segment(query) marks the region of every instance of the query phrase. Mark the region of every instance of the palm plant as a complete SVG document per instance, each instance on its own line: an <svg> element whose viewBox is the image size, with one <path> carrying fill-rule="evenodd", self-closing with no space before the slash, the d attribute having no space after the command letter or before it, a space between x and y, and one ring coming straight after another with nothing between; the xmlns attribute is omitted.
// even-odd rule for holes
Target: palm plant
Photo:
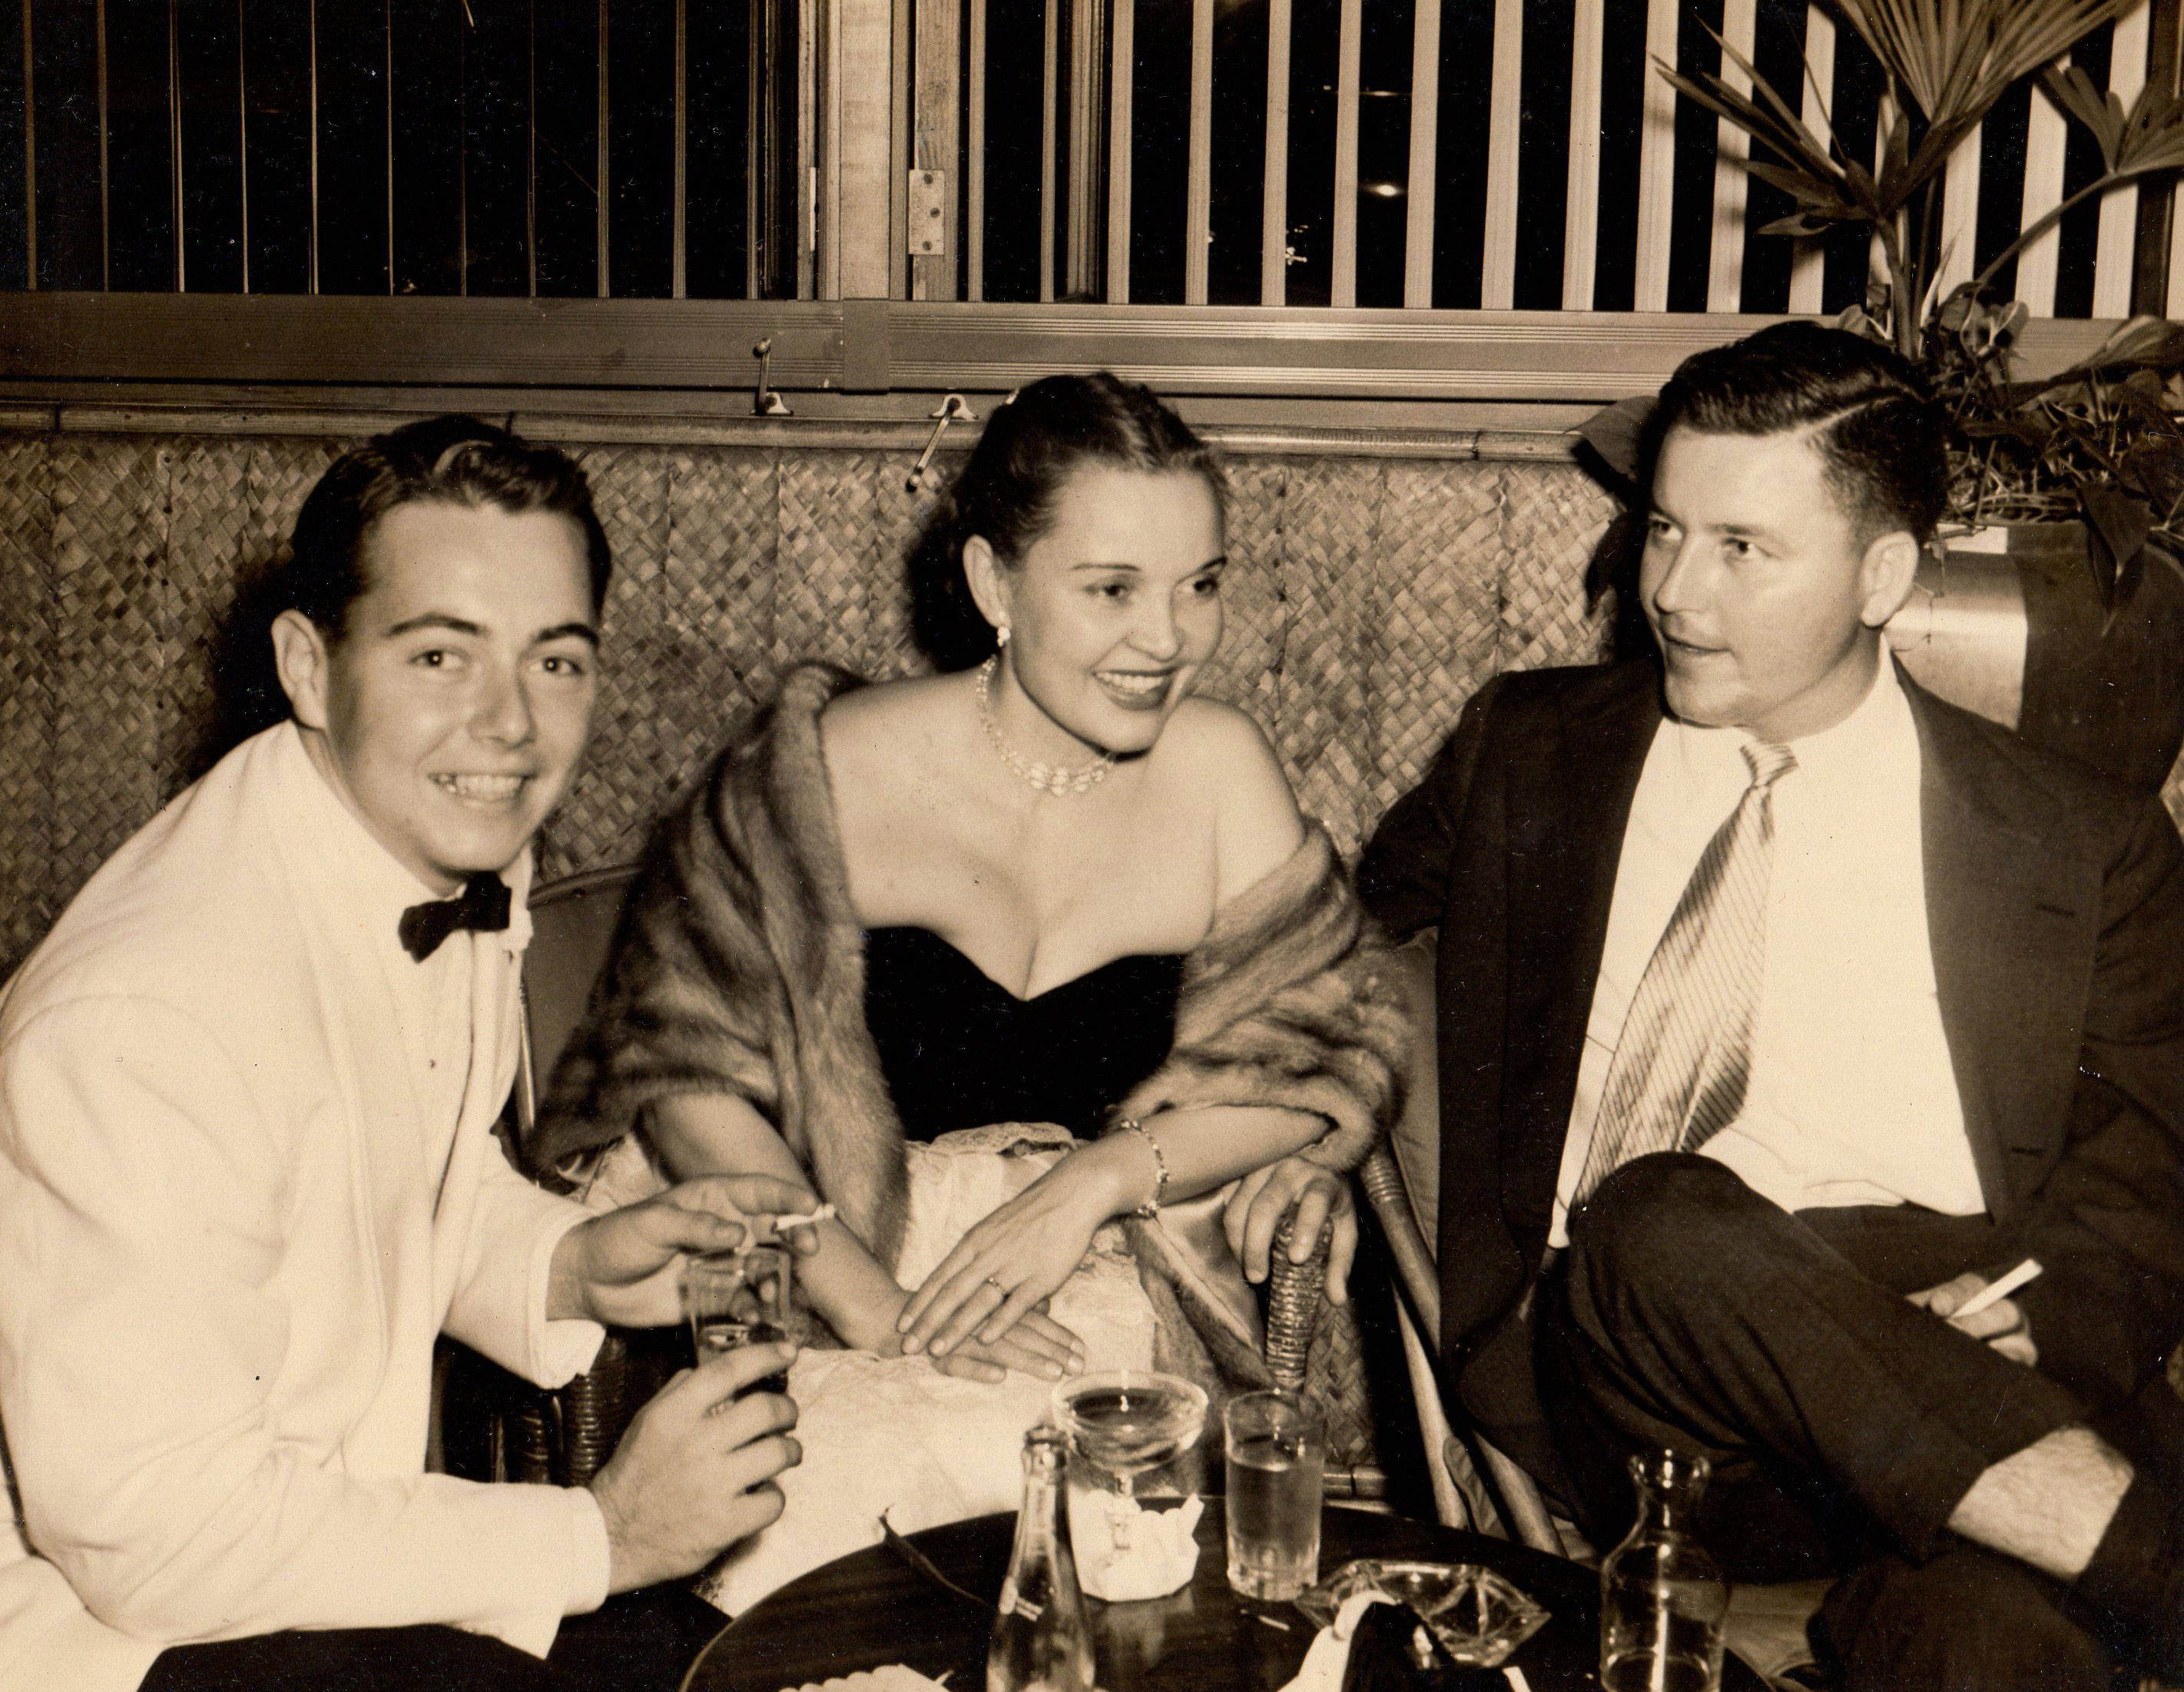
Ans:
<svg viewBox="0 0 2184 1692"><path fill-rule="evenodd" d="M1681 92L1747 133L1774 156L1741 160L1751 175L1790 194L1797 209L1761 232L1812 237L1836 225L1869 226L1878 239L1889 275L1841 324L1891 343L1921 370L1953 422L1952 517L1970 525L2076 517L2086 522L2090 578L2110 617L2131 595L2150 556L2184 572L2184 332L2157 318L2132 318L2086 362L2038 382L2014 381L2008 355L2027 311L1992 288L2001 267L2076 207L2142 177L2184 168L2184 98L2151 79L2128 109L2083 70L2056 62L2088 33L2131 9L2141 0L1832 0L1879 61L1886 77L1878 164L1873 168L1815 134L1746 57L1716 34L1724 54L1751 82L1748 95L1716 73L1685 76L1663 61L1661 74ZM1949 160L2013 83L2036 72L2045 97L2098 143L2103 173L2033 222L1968 282L1936 299L1942 180ZM1635 452L1630 420L1601 418L1587 433L1602 452Z"/></svg>
<svg viewBox="0 0 2184 1692"><path fill-rule="evenodd" d="M2104 173L2023 232L1968 287L1977 299L2002 265L2077 205L2143 176L2184 167L2184 100L2151 80L2128 109L2078 68L2059 69L2054 62L2089 32L2128 12L2140 0L1833 0L1881 64L1886 81L1879 165L1870 170L1831 139L1823 142L1745 56L1716 34L1724 55L1751 81L1749 95L1713 72L1687 77L1663 61L1662 75L1682 93L1744 131L1775 156L1741 161L1751 175L1790 194L1797 209L1762 232L1811 237L1838 224L1869 226L1878 236L1890 276L1880 327L1907 359L1919 360L1936 303L1930 296L1945 255L1937 249L1942 178L1951 157L2014 81L2037 70L2048 98L2093 135L2101 148Z"/></svg>

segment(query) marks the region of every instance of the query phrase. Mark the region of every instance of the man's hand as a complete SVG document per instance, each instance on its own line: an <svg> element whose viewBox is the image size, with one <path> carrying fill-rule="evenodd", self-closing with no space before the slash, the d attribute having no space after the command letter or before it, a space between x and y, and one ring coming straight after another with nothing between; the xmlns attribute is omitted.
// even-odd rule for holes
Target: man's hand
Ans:
<svg viewBox="0 0 2184 1692"><path fill-rule="evenodd" d="M682 1254L728 1249L751 1237L770 1238L773 1216L810 1213L818 1202L801 1186L766 1175L707 1175L683 1182L650 1198L579 1223L560 1240L552 1261L547 1309L549 1318L583 1318L622 1326L660 1326L680 1321L678 1276ZM780 1236L791 1249L807 1256L818 1248L811 1227L793 1227Z"/></svg>
<svg viewBox="0 0 2184 1692"><path fill-rule="evenodd" d="M801 1445L785 1431L796 1424L796 1405L786 1396L760 1392L736 1399L738 1390L786 1368L797 1354L790 1344L741 1348L680 1373L638 1412L613 1457L589 1485L604 1521L610 1550L610 1593L632 1590L695 1572L731 1544L771 1524L781 1514L784 1499L772 1478L801 1460Z"/></svg>
<svg viewBox="0 0 2184 1692"><path fill-rule="evenodd" d="M1941 1285L1907 1295L1910 1302L1946 1320L1963 1332L1986 1343L2004 1356L2031 1367L2036 1364L2037 1350L2023 1312L2014 1298L2004 1298L1970 1316L1959 1320L1955 1313L1985 1287L1986 1281L1978 1274L1967 1271Z"/></svg>
<svg viewBox="0 0 2184 1692"><path fill-rule="evenodd" d="M1359 1234L1349 1180L1300 1155L1291 1155L1244 1175L1224 1208L1223 1223L1227 1238L1248 1280L1256 1284L1267 1279L1273 1239L1284 1215L1295 1213L1289 1256L1293 1263L1309 1258L1323 1226L1331 1219L1333 1225L1325 1285L1331 1303L1346 1303L1347 1276L1353 1263Z"/></svg>

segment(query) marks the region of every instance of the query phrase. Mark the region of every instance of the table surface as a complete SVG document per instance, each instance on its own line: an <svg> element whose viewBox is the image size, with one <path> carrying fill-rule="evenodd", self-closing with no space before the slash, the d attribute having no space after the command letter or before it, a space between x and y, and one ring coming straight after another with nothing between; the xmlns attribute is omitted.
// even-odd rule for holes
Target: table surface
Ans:
<svg viewBox="0 0 2184 1692"><path fill-rule="evenodd" d="M942 1590L883 1545L845 1556L788 1584L735 1620L703 1652L685 1682L686 1692L776 1692L899 1661L936 1679L947 1672L950 1692L982 1692L993 1611ZM1099 1685L1113 1692L1275 1692L1294 1677L1315 1628L1291 1604L1261 1605L1238 1600L1226 1585L1222 1500L1210 1498L1196 1534L1202 1550L1191 1586L1166 1599L1112 1605L1092 1601ZM1507 1542L1430 1524L1336 1506L1324 1511L1320 1566L1323 1575L1359 1556L1475 1562L1495 1568L1546 1606L1552 1619L1512 1657L1535 1692L1597 1688L1597 1575L1583 1566ZM950 1580L974 1593L998 1593L1011 1550L1015 1516L1000 1513L917 1533L911 1540ZM1763 1684L1732 1656L1724 1666L1725 1692L1763 1692ZM1472 1670L1448 1678L1446 1688L1507 1689L1501 1673Z"/></svg>

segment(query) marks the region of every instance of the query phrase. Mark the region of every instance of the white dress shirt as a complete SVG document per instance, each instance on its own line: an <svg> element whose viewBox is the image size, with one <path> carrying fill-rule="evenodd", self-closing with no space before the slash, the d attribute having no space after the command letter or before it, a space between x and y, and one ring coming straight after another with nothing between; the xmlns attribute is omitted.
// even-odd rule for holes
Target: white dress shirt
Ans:
<svg viewBox="0 0 2184 1692"><path fill-rule="evenodd" d="M1940 1014L1926 913L1917 729L1892 665L1884 661L1867 698L1840 724L1791 743L1797 764L1773 786L1774 848L1766 918L1763 985L1754 1021L1750 1081L1740 1115L1702 1148L1784 1209L1910 1202L1951 1215L1985 1211ZM1741 749L1753 738L1741 729L1704 728L1664 718L1652 745L1632 802L1558 1181L1549 1244L1567 1244L1566 1214L1590 1148L1596 1115L1635 992L1708 842L1736 808L1752 779Z"/></svg>

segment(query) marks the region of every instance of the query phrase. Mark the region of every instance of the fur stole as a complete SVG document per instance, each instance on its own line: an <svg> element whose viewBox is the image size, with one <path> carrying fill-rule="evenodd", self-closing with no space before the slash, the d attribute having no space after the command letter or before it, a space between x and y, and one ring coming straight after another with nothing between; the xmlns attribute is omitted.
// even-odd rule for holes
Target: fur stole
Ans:
<svg viewBox="0 0 2184 1692"><path fill-rule="evenodd" d="M746 1099L779 1133L846 1224L883 1264L895 1262L905 1223L906 1182L900 1130L865 1021L862 931L850 902L817 724L825 705L860 682L833 667L808 663L790 672L774 700L730 740L702 785L658 830L622 919L609 964L556 1069L526 1156L535 1170L560 1170L641 1126L644 1111L660 1099L690 1093L733 1092Z"/></svg>
<svg viewBox="0 0 2184 1692"><path fill-rule="evenodd" d="M895 1264L906 1219L903 1136L864 1021L862 932L851 905L817 728L821 710L857 680L828 666L805 665L789 673L774 702L731 742L698 792L662 826L627 910L611 960L557 1069L526 1154L534 1169L566 1169L639 1127L650 1103L677 1094L727 1091L744 1097L778 1131L846 1223L883 1264ZM1279 1105L1315 1113L1330 1125L1308 1154L1339 1171L1357 1167L1401 1109L1407 1039L1398 986L1327 835L1315 825L1291 859L1222 908L1208 935L1186 959L1170 1057L1112 1113L1118 1119L1201 1105ZM1141 1259L1158 1264L1229 1378L1263 1378L1256 1330L1194 1270L1173 1228L1132 1225Z"/></svg>

